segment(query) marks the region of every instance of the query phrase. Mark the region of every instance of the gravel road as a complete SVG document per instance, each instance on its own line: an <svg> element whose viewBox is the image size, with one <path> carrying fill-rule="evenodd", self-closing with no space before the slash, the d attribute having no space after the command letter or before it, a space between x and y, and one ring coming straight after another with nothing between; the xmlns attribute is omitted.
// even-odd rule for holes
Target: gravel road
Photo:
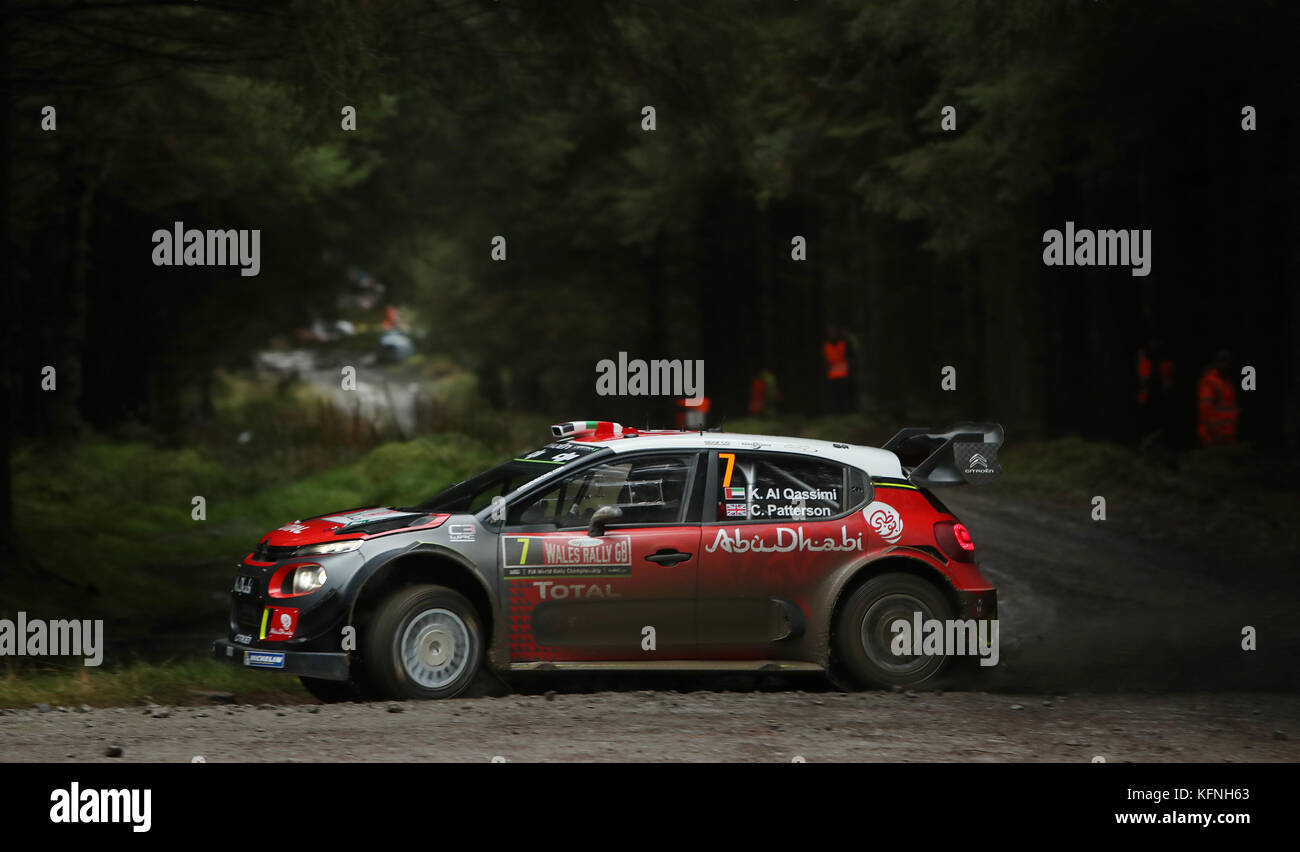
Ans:
<svg viewBox="0 0 1300 852"><path fill-rule="evenodd" d="M687 692L631 690L590 693L517 694L446 701L329 705L95 709L88 712L22 710L0 717L0 758L38 762L191 761L200 756L208 762L419 761L489 762L658 761L690 762L977 761L1133 762L1300 761L1299 696L1270 694L1086 695L1057 696L947 692L883 693L780 691ZM118 757L106 756L113 746L122 749Z"/></svg>

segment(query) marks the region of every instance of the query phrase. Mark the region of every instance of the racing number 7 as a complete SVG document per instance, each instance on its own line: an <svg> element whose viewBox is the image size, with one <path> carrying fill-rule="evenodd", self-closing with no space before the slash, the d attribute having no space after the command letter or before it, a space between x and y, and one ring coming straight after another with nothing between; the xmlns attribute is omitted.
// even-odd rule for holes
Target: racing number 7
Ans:
<svg viewBox="0 0 1300 852"><path fill-rule="evenodd" d="M722 486L724 489L730 487L730 483L732 478L735 459L734 453L719 453L719 459L726 459L727 463L724 476L724 480Z"/></svg>
<svg viewBox="0 0 1300 852"><path fill-rule="evenodd" d="M526 557L530 539L525 537L516 538L516 541L522 543L523 547L521 552L520 565L526 564Z"/></svg>

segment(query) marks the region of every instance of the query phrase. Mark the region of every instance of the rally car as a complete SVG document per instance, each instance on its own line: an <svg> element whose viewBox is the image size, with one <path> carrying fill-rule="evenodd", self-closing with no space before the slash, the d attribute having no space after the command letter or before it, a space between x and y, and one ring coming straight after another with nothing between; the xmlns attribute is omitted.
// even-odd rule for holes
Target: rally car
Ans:
<svg viewBox="0 0 1300 852"><path fill-rule="evenodd" d="M295 674L322 700L354 698L446 698L462 692L485 664L498 672L584 670L818 671L866 686L914 685L933 677L954 653L946 646L898 645L906 624L997 622L996 589L979 571L968 529L929 491L931 486L996 480L1001 426L963 423L945 432L905 428L879 448L808 439L699 431L639 431L606 421L578 421L552 426L553 442L449 488L418 506L349 509L287 524L267 534L243 560L233 584L228 637L214 641L214 657L234 664Z"/></svg>

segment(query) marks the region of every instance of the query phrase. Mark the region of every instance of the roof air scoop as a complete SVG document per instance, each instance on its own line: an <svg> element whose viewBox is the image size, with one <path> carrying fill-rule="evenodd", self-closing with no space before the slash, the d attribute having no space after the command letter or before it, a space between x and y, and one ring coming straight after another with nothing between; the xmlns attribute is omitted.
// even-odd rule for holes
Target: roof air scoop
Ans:
<svg viewBox="0 0 1300 852"><path fill-rule="evenodd" d="M561 438L592 437L597 439L635 436L638 432L630 427L626 428L620 424L609 421L572 421L552 425L551 430L554 437Z"/></svg>

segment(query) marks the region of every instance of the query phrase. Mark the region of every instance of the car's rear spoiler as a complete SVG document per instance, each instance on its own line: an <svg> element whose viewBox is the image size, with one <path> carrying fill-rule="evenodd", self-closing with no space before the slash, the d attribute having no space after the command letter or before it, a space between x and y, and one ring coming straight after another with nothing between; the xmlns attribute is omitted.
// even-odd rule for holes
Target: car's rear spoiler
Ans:
<svg viewBox="0 0 1300 852"><path fill-rule="evenodd" d="M927 427L904 427L881 447L896 454L910 482L923 487L966 483L981 484L996 481L1002 472L996 454L1003 442L1004 430L1000 424L963 422L944 432L933 432Z"/></svg>

